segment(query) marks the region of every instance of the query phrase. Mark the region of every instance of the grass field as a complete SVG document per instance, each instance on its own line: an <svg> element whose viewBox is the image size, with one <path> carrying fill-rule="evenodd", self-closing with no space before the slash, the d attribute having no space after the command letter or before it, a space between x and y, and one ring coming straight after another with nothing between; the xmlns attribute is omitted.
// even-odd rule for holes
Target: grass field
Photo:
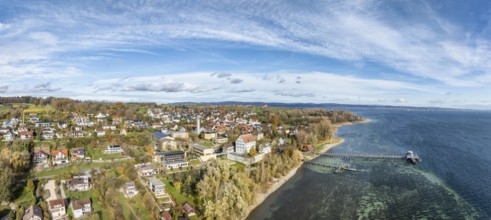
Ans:
<svg viewBox="0 0 491 220"><path fill-rule="evenodd" d="M78 192L72 191L65 189L65 192L68 198L73 199L85 199L90 198L92 203L91 202L92 208L92 213L97 213L101 218L102 219L110 219L106 209L103 208L101 204L103 203L103 201L99 201L95 194L94 189L92 189L88 191L82 192Z"/></svg>
<svg viewBox="0 0 491 220"><path fill-rule="evenodd" d="M119 153L115 154L105 154L103 149L99 148L95 148L97 149L88 149L87 151L92 159L95 160L100 160L100 159L104 160L119 159L124 157Z"/></svg>
<svg viewBox="0 0 491 220"><path fill-rule="evenodd" d="M52 169L40 172L34 174L35 177L39 177L52 176L59 175L65 173L69 173L75 170L81 170L94 168L98 168L108 166L115 166L116 164L123 163L120 161L116 162L100 163L90 163L76 164L61 168L57 169Z"/></svg>
<svg viewBox="0 0 491 220"><path fill-rule="evenodd" d="M19 188L13 193L15 194L14 197L18 197L13 202L19 206L27 207L30 205L35 203L36 199L33 193L28 191L25 186L21 188Z"/></svg>
<svg viewBox="0 0 491 220"><path fill-rule="evenodd" d="M54 110L51 106L37 106L31 105L26 109L25 108L24 112L41 113L42 113Z"/></svg>
<svg viewBox="0 0 491 220"><path fill-rule="evenodd" d="M136 217L134 215L135 215L141 219L153 219L153 217L151 212L146 206L145 208L145 204L143 201L143 194L140 193L136 196L130 199L124 197L123 193L118 193L117 197L120 202L120 204L123 208L123 214L125 217L125 219L132 219L132 217ZM130 206L135 214L132 213L128 206Z"/></svg>

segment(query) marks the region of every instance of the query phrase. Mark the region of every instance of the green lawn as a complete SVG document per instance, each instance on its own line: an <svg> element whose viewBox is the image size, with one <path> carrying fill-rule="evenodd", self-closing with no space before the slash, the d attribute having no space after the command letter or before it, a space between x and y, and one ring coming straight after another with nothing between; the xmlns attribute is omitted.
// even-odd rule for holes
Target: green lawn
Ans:
<svg viewBox="0 0 491 220"><path fill-rule="evenodd" d="M48 105L49 106L36 106L32 105L28 107L25 111L26 112L31 112L38 113L47 112L53 110L53 108L52 107Z"/></svg>
<svg viewBox="0 0 491 220"><path fill-rule="evenodd" d="M91 205L92 205L93 213L98 213L103 220L107 219L108 220L110 219L106 209L102 206L103 201L99 201L95 194L94 189L92 189L88 191L80 192L67 190L65 187L65 192L68 198L73 199L85 199L90 198L92 202Z"/></svg>
<svg viewBox="0 0 491 220"><path fill-rule="evenodd" d="M199 165L202 163L197 159L195 160L193 160L189 161L189 166L191 166L196 167L194 166Z"/></svg>
<svg viewBox="0 0 491 220"><path fill-rule="evenodd" d="M232 164L232 166L237 168L238 169L244 169L245 167L245 165L241 163L235 162L236 163Z"/></svg>
<svg viewBox="0 0 491 220"><path fill-rule="evenodd" d="M111 166L115 166L117 164L122 163L122 161L117 161L119 162L98 163L90 163L76 164L61 168L57 169L48 170L37 173L34 174L35 177L42 177L46 176L57 175L65 173L69 173L77 169L80 170L103 167L107 165Z"/></svg>
<svg viewBox="0 0 491 220"><path fill-rule="evenodd" d="M87 151L90 156L92 160L100 160L100 159L104 160L119 159L124 157L119 153L115 154L108 154L104 153L104 150L100 148L95 148L97 149L88 149Z"/></svg>
<svg viewBox="0 0 491 220"><path fill-rule="evenodd" d="M143 195L144 194L140 193L136 196L130 199L124 197L123 193L118 193L118 200L123 208L125 219L130 219L133 214L129 208L128 209L128 205L132 208L136 215L141 219L153 219L153 217L150 209L145 206L145 204L143 201Z"/></svg>
<svg viewBox="0 0 491 220"><path fill-rule="evenodd" d="M23 188L18 188L18 189L14 191L14 195L16 198L13 202L19 206L27 207L35 203L36 201L35 197L33 193L28 191L26 187L21 187Z"/></svg>
<svg viewBox="0 0 491 220"><path fill-rule="evenodd" d="M214 146L214 144L210 141L205 141L201 143L203 146L208 147L210 148Z"/></svg>
<svg viewBox="0 0 491 220"><path fill-rule="evenodd" d="M166 191L171 194L171 195L177 203L182 204L186 202L187 202L188 198L183 195L179 192L178 192L176 188L173 187L169 180L164 178L159 178L164 182L166 190Z"/></svg>

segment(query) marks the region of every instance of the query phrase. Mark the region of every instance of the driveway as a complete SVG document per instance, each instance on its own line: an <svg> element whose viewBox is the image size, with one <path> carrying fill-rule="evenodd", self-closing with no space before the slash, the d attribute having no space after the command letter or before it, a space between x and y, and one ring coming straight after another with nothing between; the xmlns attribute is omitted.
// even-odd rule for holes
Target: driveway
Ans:
<svg viewBox="0 0 491 220"><path fill-rule="evenodd" d="M57 199L56 193L56 189L55 180L50 180L45 184L44 189L49 191L50 193L50 197L45 200L47 201L51 201L49 200Z"/></svg>

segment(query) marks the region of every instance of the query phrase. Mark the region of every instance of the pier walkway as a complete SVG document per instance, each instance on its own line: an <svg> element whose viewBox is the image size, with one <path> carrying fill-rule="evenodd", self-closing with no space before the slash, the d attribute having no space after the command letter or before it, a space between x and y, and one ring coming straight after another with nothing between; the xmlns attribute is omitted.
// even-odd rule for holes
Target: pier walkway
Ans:
<svg viewBox="0 0 491 220"><path fill-rule="evenodd" d="M370 160L403 160L407 159L406 155L386 154L339 154L327 153L325 154L321 154L320 157L336 158L347 159Z"/></svg>

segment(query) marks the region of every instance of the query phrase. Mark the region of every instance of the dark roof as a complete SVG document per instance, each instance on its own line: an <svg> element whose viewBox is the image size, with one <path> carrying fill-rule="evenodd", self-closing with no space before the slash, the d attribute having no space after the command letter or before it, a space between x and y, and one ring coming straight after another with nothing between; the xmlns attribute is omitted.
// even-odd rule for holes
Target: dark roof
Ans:
<svg viewBox="0 0 491 220"><path fill-rule="evenodd" d="M85 155L85 149L83 148L76 148L72 149L72 154Z"/></svg>
<svg viewBox="0 0 491 220"><path fill-rule="evenodd" d="M72 206L74 210L83 209L84 207L84 205L89 204L91 203L90 199L82 199L78 200L76 199L72 201Z"/></svg>
<svg viewBox="0 0 491 220"><path fill-rule="evenodd" d="M190 205L186 203L187 204L185 204L182 206L184 210L186 213L193 212L194 212L194 210Z"/></svg>
<svg viewBox="0 0 491 220"><path fill-rule="evenodd" d="M158 155L162 155L166 156L170 155L183 154L184 154L184 151L168 151L164 152L160 151L156 151L155 154Z"/></svg>
<svg viewBox="0 0 491 220"><path fill-rule="evenodd" d="M43 219L43 217L44 217L42 208L36 205L33 205L28 208L29 211L24 215L23 219L29 219L33 217L33 216L37 216L38 218Z"/></svg>
<svg viewBox="0 0 491 220"><path fill-rule="evenodd" d="M74 178L68 182L69 185L74 186L81 184L85 184L85 178Z"/></svg>
<svg viewBox="0 0 491 220"><path fill-rule="evenodd" d="M152 136L158 139L160 139L170 136L161 132L155 132L151 135L154 135Z"/></svg>
<svg viewBox="0 0 491 220"><path fill-rule="evenodd" d="M48 156L50 155L42 150L41 150L37 152L36 151L35 155L40 154L47 155Z"/></svg>

